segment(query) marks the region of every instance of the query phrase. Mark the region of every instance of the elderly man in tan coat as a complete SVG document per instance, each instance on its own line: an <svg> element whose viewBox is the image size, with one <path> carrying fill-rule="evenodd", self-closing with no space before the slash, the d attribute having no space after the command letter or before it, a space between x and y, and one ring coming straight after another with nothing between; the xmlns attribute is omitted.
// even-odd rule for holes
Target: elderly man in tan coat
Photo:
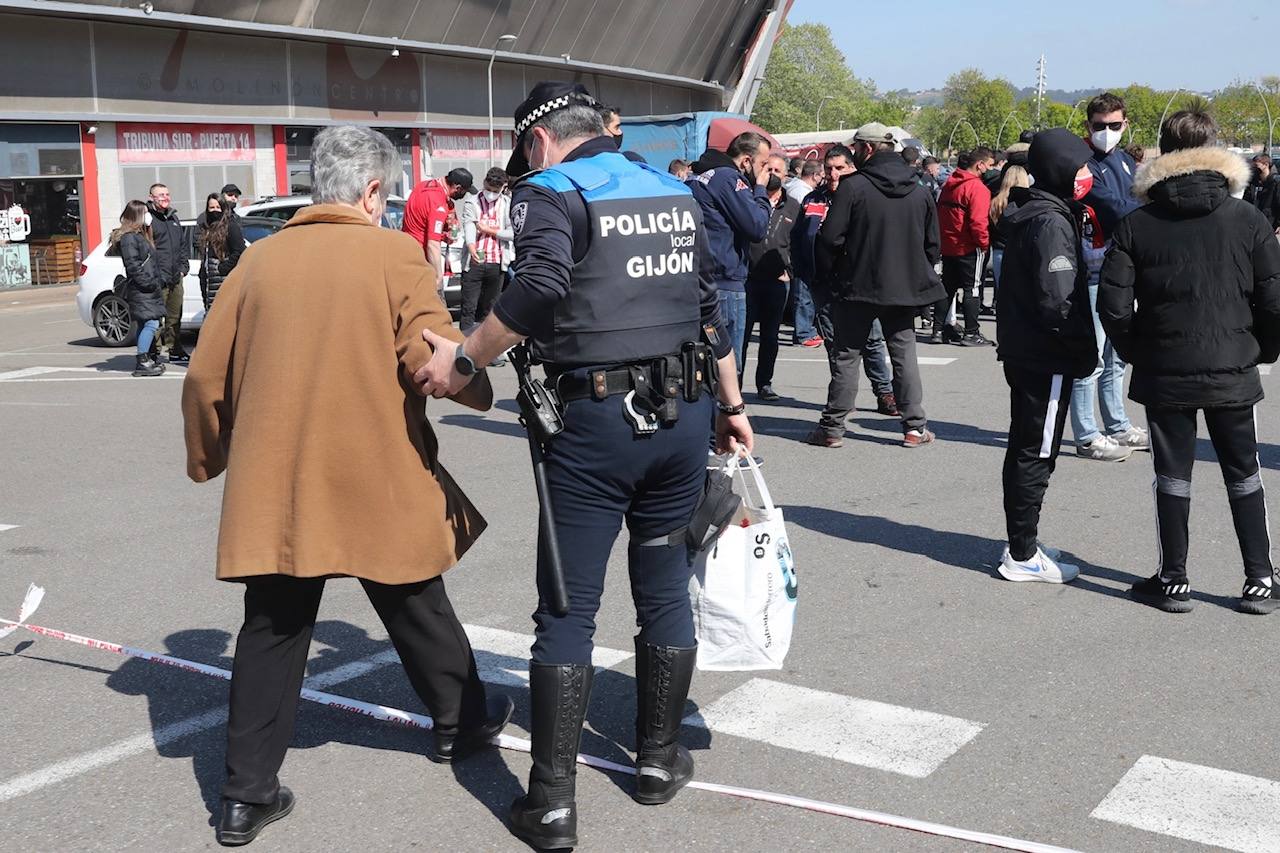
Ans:
<svg viewBox="0 0 1280 853"><path fill-rule="evenodd" d="M291 738L313 627L327 577L358 577L404 663L410 682L435 719L434 758L445 761L488 742L509 720L513 703L504 695L487 702L469 642L449 602L441 575L461 558L485 527L485 521L441 465L423 400L408 380L432 355L423 330L461 341L437 292L435 274L410 236L378 228L393 175L401 170L397 152L385 137L367 128L344 126L321 131L313 147L314 204L298 213L279 234L252 247L222 287L184 384L183 401L189 477L200 483L227 471L217 554L217 578L245 583L245 621L237 639L228 718L227 774L217 840L224 845L248 844L267 823L287 815L295 800L276 777ZM493 405L488 378L478 377L455 400L482 411Z"/></svg>

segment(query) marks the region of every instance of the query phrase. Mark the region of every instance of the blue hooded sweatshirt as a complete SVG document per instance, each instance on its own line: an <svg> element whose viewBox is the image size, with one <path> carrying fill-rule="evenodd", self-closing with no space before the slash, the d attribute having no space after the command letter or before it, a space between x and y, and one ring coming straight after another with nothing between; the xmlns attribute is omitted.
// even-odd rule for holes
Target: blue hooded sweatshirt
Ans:
<svg viewBox="0 0 1280 853"><path fill-rule="evenodd" d="M711 277L719 290L743 292L748 275L750 245L766 238L772 209L766 190L763 186L750 183L724 152L708 150L694 166L695 175L686 181L703 212L704 225L713 262Z"/></svg>

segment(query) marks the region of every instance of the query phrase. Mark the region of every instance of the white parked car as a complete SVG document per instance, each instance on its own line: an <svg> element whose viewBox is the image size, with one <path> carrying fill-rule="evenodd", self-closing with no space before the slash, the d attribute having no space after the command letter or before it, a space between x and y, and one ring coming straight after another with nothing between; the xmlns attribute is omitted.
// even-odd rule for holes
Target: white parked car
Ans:
<svg viewBox="0 0 1280 853"><path fill-rule="evenodd" d="M311 195L266 196L249 204L238 204L235 211L242 216L267 217L287 221L302 208L312 203ZM381 227L398 230L402 229L406 202L403 198L391 194L388 199ZM446 305L453 311L459 310L461 301L461 276L446 274L443 289ZM463 267L463 244L460 238L456 243L448 246L448 269L460 271Z"/></svg>
<svg viewBox="0 0 1280 853"><path fill-rule="evenodd" d="M134 341L136 332L122 289L125 271L117 248L104 241L81 263L79 289L76 299L78 311L83 322L93 328L104 345L115 347L126 346ZM195 237L197 224L192 220L182 221L188 260L188 271L184 280L183 329L197 331L203 323L205 311L199 280L199 260ZM240 221L246 244L251 244L278 231L283 225L282 220L245 215Z"/></svg>

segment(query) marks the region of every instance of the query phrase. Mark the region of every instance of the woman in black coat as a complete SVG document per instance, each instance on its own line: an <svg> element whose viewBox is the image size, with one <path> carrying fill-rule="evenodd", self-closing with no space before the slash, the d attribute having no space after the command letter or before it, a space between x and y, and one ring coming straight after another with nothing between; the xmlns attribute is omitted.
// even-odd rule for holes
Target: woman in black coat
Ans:
<svg viewBox="0 0 1280 853"><path fill-rule="evenodd" d="M205 228L200 237L200 265L199 276L206 312L210 309L221 285L237 264L246 247L238 219L232 212L233 205L227 198L211 193L206 199Z"/></svg>
<svg viewBox="0 0 1280 853"><path fill-rule="evenodd" d="M1195 458L1198 410L1202 410L1223 473L1246 576L1240 610L1261 615L1280 607L1280 584L1271 561L1265 497L1259 471L1254 406L1264 397L1257 364L1275 362L1280 352L1280 245L1264 215L1238 197L1249 181L1249 167L1240 156L1215 146L1217 127L1208 115L1184 110L1170 117L1161 130L1161 156L1142 168L1135 179L1134 193L1144 205L1119 222L1102 268L1098 304L1100 319L1118 353L1134 367L1129 397L1146 406L1154 464L1159 566L1157 574L1134 585L1131 592L1136 599L1169 612L1186 612L1193 607L1186 569L1192 464Z"/></svg>
<svg viewBox="0 0 1280 853"><path fill-rule="evenodd" d="M150 226L151 215L143 201L131 200L126 206L120 217L120 226L112 232L111 243L117 246L124 265L126 281L125 296L132 320L138 325L136 365L133 376L160 376L166 367L157 362L149 351L159 327L159 322L166 314L160 273Z"/></svg>

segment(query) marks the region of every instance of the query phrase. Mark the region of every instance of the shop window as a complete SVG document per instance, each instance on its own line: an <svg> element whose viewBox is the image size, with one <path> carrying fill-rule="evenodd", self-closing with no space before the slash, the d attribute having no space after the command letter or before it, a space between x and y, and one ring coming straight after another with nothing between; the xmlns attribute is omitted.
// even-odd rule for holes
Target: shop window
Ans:
<svg viewBox="0 0 1280 853"><path fill-rule="evenodd" d="M144 201L148 199L150 185L159 182L169 187L172 205L182 220L194 219L204 208L205 200L210 193L218 193L226 183L235 183L241 190L245 199L257 198L253 166L245 163L219 164L139 166L124 166L122 172L125 201L133 199Z"/></svg>
<svg viewBox="0 0 1280 853"><path fill-rule="evenodd" d="M286 127L284 133L290 193L296 195L308 194L312 191L311 170L312 149L315 136L323 128L309 127ZM388 138L396 148L401 160L401 175L392 183L391 194L406 198L413 185L412 142L412 130L404 128L373 128Z"/></svg>

